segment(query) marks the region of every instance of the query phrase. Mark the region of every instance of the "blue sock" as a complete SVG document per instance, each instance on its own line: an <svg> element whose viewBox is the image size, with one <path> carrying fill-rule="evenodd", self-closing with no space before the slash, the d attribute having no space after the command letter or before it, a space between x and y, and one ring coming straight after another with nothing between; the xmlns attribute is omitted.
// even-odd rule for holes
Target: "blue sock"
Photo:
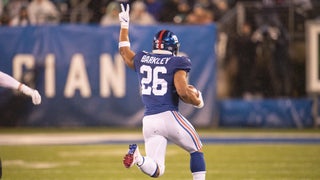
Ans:
<svg viewBox="0 0 320 180"><path fill-rule="evenodd" d="M189 154L191 155L190 164L190 168L192 173L196 172L205 171L206 171L206 167L203 153L201 152L196 151L196 152Z"/></svg>

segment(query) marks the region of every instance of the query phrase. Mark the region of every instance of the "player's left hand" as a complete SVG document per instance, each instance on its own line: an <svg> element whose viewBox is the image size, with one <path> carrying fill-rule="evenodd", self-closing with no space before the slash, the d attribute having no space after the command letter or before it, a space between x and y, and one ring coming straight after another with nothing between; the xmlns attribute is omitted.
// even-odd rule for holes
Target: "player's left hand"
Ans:
<svg viewBox="0 0 320 180"><path fill-rule="evenodd" d="M26 95L30 96L32 99L33 104L37 105L41 103L41 97L38 91L27 86L23 84L22 83L21 89L20 89L22 93L24 93Z"/></svg>
<svg viewBox="0 0 320 180"><path fill-rule="evenodd" d="M129 23L130 19L129 14L130 7L128 3L125 10L124 5L125 4L120 4L121 8L121 12L119 14L119 19L121 27L122 28L128 29L129 27Z"/></svg>

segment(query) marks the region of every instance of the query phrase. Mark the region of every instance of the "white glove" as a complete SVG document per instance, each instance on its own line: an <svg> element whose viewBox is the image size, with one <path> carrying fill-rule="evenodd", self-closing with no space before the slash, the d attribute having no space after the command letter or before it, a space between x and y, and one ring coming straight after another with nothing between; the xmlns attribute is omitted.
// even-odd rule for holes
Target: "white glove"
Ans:
<svg viewBox="0 0 320 180"><path fill-rule="evenodd" d="M41 96L37 90L33 90L33 93L31 97L32 97L33 104L38 105L41 103Z"/></svg>
<svg viewBox="0 0 320 180"><path fill-rule="evenodd" d="M198 96L200 100L201 101L199 105L193 107L199 108L202 108L204 105L203 96L202 98L202 94L198 89L198 92L199 96Z"/></svg>
<svg viewBox="0 0 320 180"><path fill-rule="evenodd" d="M41 97L38 91L30 88L30 87L27 86L23 84L21 87L21 92L25 94L26 95L30 96L32 99L33 104L37 105L41 103Z"/></svg>
<svg viewBox="0 0 320 180"><path fill-rule="evenodd" d="M121 27L122 28L128 29L129 27L129 12L130 8L128 3L125 10L124 7L124 5L123 4L119 4L121 5L121 12L119 14L119 19Z"/></svg>

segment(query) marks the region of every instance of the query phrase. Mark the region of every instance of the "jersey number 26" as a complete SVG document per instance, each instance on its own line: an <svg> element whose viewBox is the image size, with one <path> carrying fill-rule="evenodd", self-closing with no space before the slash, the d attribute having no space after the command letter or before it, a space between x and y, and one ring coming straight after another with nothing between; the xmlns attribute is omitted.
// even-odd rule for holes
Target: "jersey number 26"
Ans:
<svg viewBox="0 0 320 180"><path fill-rule="evenodd" d="M156 66L153 70L150 66L144 65L143 64L140 68L140 72L141 74L145 74L146 76L141 79L141 86L142 90L141 91L142 95L149 95L153 94L154 95L159 96L163 95L167 93L167 84L168 84L166 80L158 77L161 74L165 74L167 73L167 69L163 66Z"/></svg>

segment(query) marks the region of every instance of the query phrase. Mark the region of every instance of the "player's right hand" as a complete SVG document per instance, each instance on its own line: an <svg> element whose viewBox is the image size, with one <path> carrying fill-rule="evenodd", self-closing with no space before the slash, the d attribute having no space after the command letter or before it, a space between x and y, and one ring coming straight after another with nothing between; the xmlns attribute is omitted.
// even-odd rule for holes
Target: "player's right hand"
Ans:
<svg viewBox="0 0 320 180"><path fill-rule="evenodd" d="M204 100L203 99L202 94L198 89L198 97L200 100L200 104L199 104L193 107L199 108L202 108L204 105Z"/></svg>
<svg viewBox="0 0 320 180"><path fill-rule="evenodd" d="M129 19L130 21L129 12L130 8L129 4L126 5L126 9L124 8L124 4L120 4L121 8L121 12L119 14L119 19L121 27L122 28L128 29L129 27Z"/></svg>
<svg viewBox="0 0 320 180"><path fill-rule="evenodd" d="M41 103L41 96L37 90L33 90L32 96L31 94L33 104L38 105Z"/></svg>

